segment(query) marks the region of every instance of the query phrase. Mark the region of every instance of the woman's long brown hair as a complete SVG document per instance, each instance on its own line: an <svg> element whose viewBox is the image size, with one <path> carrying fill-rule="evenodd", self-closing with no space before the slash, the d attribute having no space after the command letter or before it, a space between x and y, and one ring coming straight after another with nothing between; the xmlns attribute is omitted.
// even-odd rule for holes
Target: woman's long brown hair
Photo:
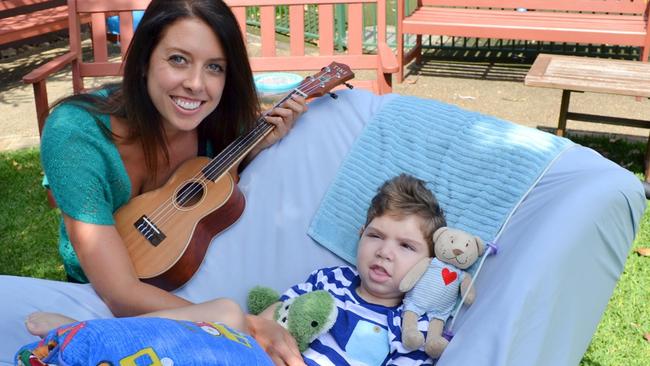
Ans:
<svg viewBox="0 0 650 366"><path fill-rule="evenodd" d="M205 22L214 32L224 50L227 63L226 70L226 80L221 99L216 109L201 122L197 130L199 138L210 142L214 152L219 152L238 136L250 131L259 113L259 104L246 49L239 26L230 8L222 0L153 0L146 10L135 32L124 61L124 74L122 82L103 86L108 92L108 97L95 94L83 94L71 96L58 101L55 105L69 102L80 106L92 113L107 114L126 120L128 128L128 136L119 136L127 141L140 143L144 152L145 163L151 177L155 177L158 170L159 163L157 157L158 150L161 146L167 164L169 161L169 153L166 147L165 135L160 114L154 105L148 93L146 76L151 54L161 39L165 29L180 19L197 18ZM106 129L108 138L115 139L115 135Z"/></svg>

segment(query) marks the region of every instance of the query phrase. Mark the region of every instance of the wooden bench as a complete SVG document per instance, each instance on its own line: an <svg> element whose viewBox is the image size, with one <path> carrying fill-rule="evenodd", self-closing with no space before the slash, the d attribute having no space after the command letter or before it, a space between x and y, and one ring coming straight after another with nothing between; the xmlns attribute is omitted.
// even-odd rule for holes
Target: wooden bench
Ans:
<svg viewBox="0 0 650 366"><path fill-rule="evenodd" d="M66 29L68 26L68 13L66 4L66 0L2 0L0 3L0 45L4 45L57 31Z"/></svg>
<svg viewBox="0 0 650 366"><path fill-rule="evenodd" d="M650 98L650 64L633 61L605 59L598 58L539 54L525 78L525 85L559 89L563 90L556 135L565 136L567 120L571 120L646 128L650 128L650 116L645 120L571 112L569 109L571 92L590 92L621 95ZM650 183L650 142L645 155L645 181ZM646 184L646 194L650 193L650 187Z"/></svg>
<svg viewBox="0 0 650 366"><path fill-rule="evenodd" d="M411 14L405 14L405 0L397 0L397 57L401 67L397 74L398 81L403 81L403 67L412 60L420 61L422 46L422 35L432 35L558 42L636 46L641 47L640 60L647 61L650 51L650 39L648 23L649 0L496 0L418 0L418 5ZM409 34L417 35L415 45L410 51L405 52L404 36Z"/></svg>
<svg viewBox="0 0 650 366"><path fill-rule="evenodd" d="M231 6L246 36L245 12L247 7L260 5L261 21L261 55L251 57L251 65L254 72L273 71L306 71L317 70L333 61L347 64L353 71L370 70L376 75L375 79L353 80L352 84L381 93L391 92L391 74L397 71L397 60L385 42L386 32L385 0L232 0L226 2ZM38 124L41 132L49 111L46 83L48 77L68 66L72 65L72 92L79 93L84 90L84 77L122 76L122 58L109 59L106 26L106 17L116 14L120 16L120 38L121 56L125 54L133 34L133 10L145 10L150 0L69 0L70 51L39 67L23 77L23 81L33 85ZM274 17L275 7L280 4L290 7L290 51L288 55L276 52L276 38ZM377 51L371 54L363 51L363 29L363 6L367 4L376 4L377 28L378 35ZM333 4L346 4L348 13L347 37L348 42L345 52L335 52L333 42ZM304 10L309 3L318 7L319 27L319 44L316 53L306 52L304 22ZM82 59L80 26L85 16L91 18L92 60Z"/></svg>

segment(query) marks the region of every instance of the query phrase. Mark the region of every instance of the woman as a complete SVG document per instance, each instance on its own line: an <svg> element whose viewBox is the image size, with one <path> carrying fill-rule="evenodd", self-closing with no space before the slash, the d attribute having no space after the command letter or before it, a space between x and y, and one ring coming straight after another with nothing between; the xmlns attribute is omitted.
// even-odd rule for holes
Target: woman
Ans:
<svg viewBox="0 0 650 366"><path fill-rule="evenodd" d="M114 225L113 213L131 198L162 186L178 166L192 157L218 152L239 135L248 132L259 114L259 107L245 48L237 22L227 5L219 0L153 0L147 9L135 33L125 60L123 81L95 93L70 97L60 102L49 117L43 134L41 149L43 166L53 194L62 213L60 249L68 276L73 280L90 283L116 316L130 316L188 305L189 301L138 280L124 244ZM256 317L247 317L248 328L277 363L301 363L297 349L287 333L279 326ZM244 160L249 160L284 136L305 108L304 98L293 98L272 111L266 119L277 127Z"/></svg>

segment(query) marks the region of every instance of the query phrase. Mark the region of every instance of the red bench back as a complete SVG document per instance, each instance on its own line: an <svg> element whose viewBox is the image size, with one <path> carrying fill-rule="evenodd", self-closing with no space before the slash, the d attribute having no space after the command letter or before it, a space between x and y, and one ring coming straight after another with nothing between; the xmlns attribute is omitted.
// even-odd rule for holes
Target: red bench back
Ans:
<svg viewBox="0 0 650 366"><path fill-rule="evenodd" d="M83 77L118 76L122 75L122 58L125 54L133 34L133 23L132 10L145 10L151 0L69 0L68 4L70 24L70 49L78 53L77 62L73 63L73 88L76 94L83 90ZM108 46L109 45L106 24L106 18L118 14L120 18L120 42L121 56L116 59L109 59ZM81 50L81 18L90 16L91 21L92 59L84 60Z"/></svg>
<svg viewBox="0 0 650 366"><path fill-rule="evenodd" d="M225 0L236 16L246 38L246 8L252 6L260 6L261 53L251 55L251 64L253 71L307 71L318 70L333 61L344 63L356 70L374 70L377 74L377 78L363 83L353 80L357 85L381 93L390 91L390 85L381 72L377 52L367 53L364 45L364 33L369 25L364 23L364 15L370 11L374 12L376 23L376 39L386 41L386 15L385 0ZM73 64L73 86L75 93L83 91L83 77L122 76L121 64L122 58L109 59L108 44L106 29L106 17L113 15L120 15L120 37L121 55L124 56L133 34L131 10L144 10L151 0L69 0L70 24L70 48L75 51L81 50L80 21L82 16L91 17L93 55L92 60L83 60L81 52L77 52L79 56ZM275 7L281 4L289 6L290 50L288 54L276 53ZM317 6L318 15L318 49L316 53L305 48L305 10L307 5ZM343 51L335 50L334 37L334 8L335 4L345 4L347 17L346 28L347 42Z"/></svg>
<svg viewBox="0 0 650 366"><path fill-rule="evenodd" d="M418 0L424 5L467 7L496 8L502 8L511 9L522 8L540 10L577 11L592 12L604 12L634 14L644 14L648 8L648 0Z"/></svg>

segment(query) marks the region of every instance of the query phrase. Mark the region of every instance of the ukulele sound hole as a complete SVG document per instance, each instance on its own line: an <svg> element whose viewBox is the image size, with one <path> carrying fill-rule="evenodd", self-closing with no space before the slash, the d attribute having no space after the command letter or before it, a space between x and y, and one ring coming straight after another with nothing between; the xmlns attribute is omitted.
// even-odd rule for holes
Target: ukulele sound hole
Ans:
<svg viewBox="0 0 650 366"><path fill-rule="evenodd" d="M195 181L185 183L177 192L175 198L175 202L178 207L183 208L189 208L199 203L203 197L204 193L204 188L202 184Z"/></svg>

